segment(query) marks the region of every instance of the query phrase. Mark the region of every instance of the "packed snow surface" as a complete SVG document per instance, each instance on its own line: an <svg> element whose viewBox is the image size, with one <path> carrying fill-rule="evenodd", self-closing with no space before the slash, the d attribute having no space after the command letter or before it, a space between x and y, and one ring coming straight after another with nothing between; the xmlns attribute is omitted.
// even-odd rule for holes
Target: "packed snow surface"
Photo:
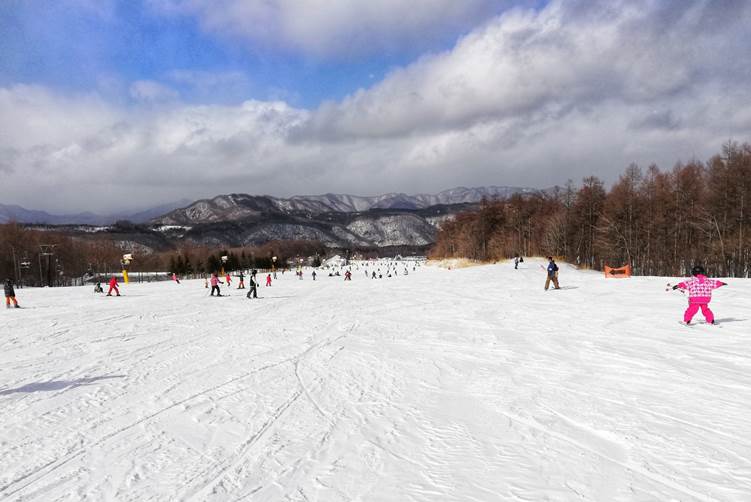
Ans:
<svg viewBox="0 0 751 502"><path fill-rule="evenodd" d="M601 274L561 266L561 290L543 292L544 275L539 262L528 260L519 271L507 263L454 270L424 266L388 279L365 279L365 267L354 268L351 283L320 272L317 282L287 273L251 301L233 287L228 297L210 298L202 282L128 284L120 298L94 295L90 288L17 290L23 309L0 311L0 499L25 501L232 500L274 501L627 500L751 500L751 280L730 279L730 286L717 290L712 305L721 325L679 325L686 300L678 291L664 292L668 278L605 279Z"/></svg>

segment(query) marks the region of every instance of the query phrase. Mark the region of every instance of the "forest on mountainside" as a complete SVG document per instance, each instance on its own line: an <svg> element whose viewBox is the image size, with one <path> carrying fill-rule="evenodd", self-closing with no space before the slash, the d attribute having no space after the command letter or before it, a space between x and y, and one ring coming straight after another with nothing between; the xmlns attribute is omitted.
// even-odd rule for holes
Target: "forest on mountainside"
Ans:
<svg viewBox="0 0 751 502"><path fill-rule="evenodd" d="M580 266L600 270L605 266L617 267L630 265L635 275L684 275L693 264L702 263L712 275L727 277L750 277L751 270L751 145L728 142L717 155L704 162L679 163L666 172L653 165L644 170L634 164L628 166L615 184L608 190L596 176L584 178L580 186L569 183L550 192L531 195L515 195L503 201L483 201L479 210L466 212L443 224L431 253L432 258L460 257L484 261L493 261L516 256L552 255Z"/></svg>

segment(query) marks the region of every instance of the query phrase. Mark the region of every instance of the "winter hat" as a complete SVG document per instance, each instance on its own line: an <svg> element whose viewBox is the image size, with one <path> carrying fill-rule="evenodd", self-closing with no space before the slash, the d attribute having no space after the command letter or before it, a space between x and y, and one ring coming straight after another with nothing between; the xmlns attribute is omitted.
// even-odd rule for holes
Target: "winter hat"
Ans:
<svg viewBox="0 0 751 502"><path fill-rule="evenodd" d="M703 266L699 265L695 265L692 269L691 272L692 276L703 275L705 275L705 270Z"/></svg>

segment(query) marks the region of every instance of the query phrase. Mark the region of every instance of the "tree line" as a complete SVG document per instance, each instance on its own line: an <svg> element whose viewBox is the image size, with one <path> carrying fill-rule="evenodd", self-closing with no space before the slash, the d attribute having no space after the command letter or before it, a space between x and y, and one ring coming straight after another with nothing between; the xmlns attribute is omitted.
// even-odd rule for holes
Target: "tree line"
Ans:
<svg viewBox="0 0 751 502"><path fill-rule="evenodd" d="M606 265L613 267L630 265L635 275L683 275L693 264L701 263L714 275L730 277L750 277L751 270L751 145L727 142L720 151L706 162L696 161L676 164L671 170L663 171L653 164L645 170L634 164L628 166L615 184L607 190L603 182L595 176L587 177L577 187L571 182L546 192L529 195L515 195L505 200L482 202L479 209L460 214L454 220L443 223L430 256L437 258L461 257L490 262L515 256L553 255L580 266L600 270Z"/></svg>
<svg viewBox="0 0 751 502"><path fill-rule="evenodd" d="M0 224L0 279L11 278L18 284L32 286L60 286L79 285L92 280L102 279L123 269L121 261L125 253L133 253L134 259L127 268L131 274L173 272L183 276L201 276L224 269L228 272L250 268L271 269L273 262L278 269L293 267L300 257L325 256L326 248L319 241L273 241L260 246L232 249L186 244L176 249L162 252L145 252L127 241L119 241L114 238L94 235L82 237L66 235L53 229L41 230L14 223ZM227 256L227 261L223 262L221 256Z"/></svg>

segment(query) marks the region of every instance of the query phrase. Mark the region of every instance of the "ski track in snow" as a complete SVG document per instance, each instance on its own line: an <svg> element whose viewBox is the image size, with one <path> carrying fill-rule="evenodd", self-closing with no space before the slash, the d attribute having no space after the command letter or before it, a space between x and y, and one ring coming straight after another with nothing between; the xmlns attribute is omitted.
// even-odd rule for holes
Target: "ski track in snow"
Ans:
<svg viewBox="0 0 751 502"><path fill-rule="evenodd" d="M406 276L371 280L355 269L351 284L320 274L316 282L286 274L252 300L233 288L225 298L209 298L202 281L126 285L120 298L92 294L89 288L18 290L20 302L32 308L4 311L0 317L0 499L18 501L243 500L263 501L436 500L751 500L751 350L751 281L735 279L714 294L713 308L722 326L679 326L686 297L662 291L668 278L605 279L599 274L561 266L562 291L544 291L539 261L530 259L520 271L506 263L456 270L422 267Z"/></svg>

